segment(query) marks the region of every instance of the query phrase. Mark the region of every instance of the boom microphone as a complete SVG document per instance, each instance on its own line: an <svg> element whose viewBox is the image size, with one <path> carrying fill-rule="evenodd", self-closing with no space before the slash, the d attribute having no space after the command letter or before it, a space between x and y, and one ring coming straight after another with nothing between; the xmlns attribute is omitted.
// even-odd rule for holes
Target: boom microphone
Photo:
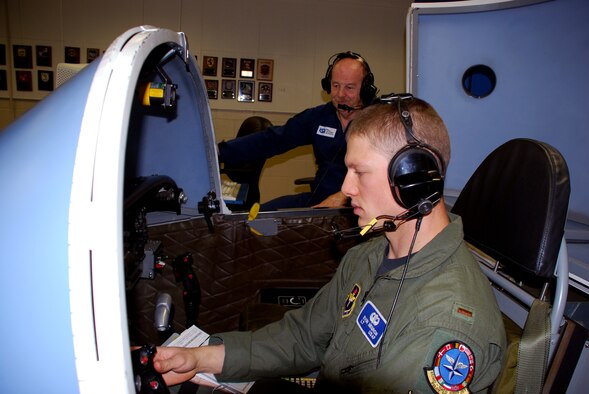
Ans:
<svg viewBox="0 0 589 394"><path fill-rule="evenodd" d="M332 231L336 240L359 236L364 236L368 231L375 232L393 232L397 230L400 225L410 220L428 215L432 210L433 206L439 202L441 198L436 191L435 193L411 207L399 215L394 216L386 215L380 215L372 219L367 225L350 228L351 229L340 230L332 226ZM381 227L375 228L374 227L380 219L385 219Z"/></svg>
<svg viewBox="0 0 589 394"><path fill-rule="evenodd" d="M342 110L349 111L353 111L358 110L364 108L362 105L353 107L349 106L345 104L338 104L337 108Z"/></svg>
<svg viewBox="0 0 589 394"><path fill-rule="evenodd" d="M382 215L372 219L367 225L354 227L348 229L340 230L334 225L332 225L332 231L336 240L353 237L363 236L372 229L373 232L380 231L395 231L401 223L403 223L409 219L408 215L410 210L408 210L401 214L402 215L394 216ZM381 219L387 219L380 228L374 229L374 225ZM403 221L399 224L395 224L395 220Z"/></svg>

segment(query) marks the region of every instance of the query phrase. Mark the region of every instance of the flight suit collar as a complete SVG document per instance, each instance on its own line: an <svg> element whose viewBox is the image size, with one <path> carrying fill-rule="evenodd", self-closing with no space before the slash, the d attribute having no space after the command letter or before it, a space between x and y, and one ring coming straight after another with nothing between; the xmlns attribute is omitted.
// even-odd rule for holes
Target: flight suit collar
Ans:
<svg viewBox="0 0 589 394"><path fill-rule="evenodd" d="M436 237L415 254L410 260L406 278L413 278L421 276L437 268L453 254L464 241L463 236L462 219L458 216L453 214L449 214L450 222ZM384 235L380 241L383 246L378 253L378 256L373 256L370 266L375 273L383 260L387 247L387 241ZM400 279L402 272L402 266L389 272L383 276L392 279Z"/></svg>

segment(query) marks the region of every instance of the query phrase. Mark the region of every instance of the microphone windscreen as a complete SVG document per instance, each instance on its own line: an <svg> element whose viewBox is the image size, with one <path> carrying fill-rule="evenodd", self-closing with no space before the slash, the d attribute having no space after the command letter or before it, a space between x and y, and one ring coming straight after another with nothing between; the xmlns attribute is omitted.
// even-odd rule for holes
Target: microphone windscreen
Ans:
<svg viewBox="0 0 589 394"><path fill-rule="evenodd" d="M341 109L347 111L353 111L357 109L357 108L352 107L345 104L338 104L338 109Z"/></svg>
<svg viewBox="0 0 589 394"><path fill-rule="evenodd" d="M376 224L377 220L378 219L374 218L361 230L360 235L362 236L364 235Z"/></svg>

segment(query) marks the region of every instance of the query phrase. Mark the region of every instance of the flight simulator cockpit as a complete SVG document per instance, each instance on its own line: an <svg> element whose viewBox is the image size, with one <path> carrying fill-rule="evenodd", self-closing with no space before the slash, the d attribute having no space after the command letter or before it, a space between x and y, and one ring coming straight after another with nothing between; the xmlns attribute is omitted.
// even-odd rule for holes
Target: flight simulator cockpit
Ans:
<svg viewBox="0 0 589 394"><path fill-rule="evenodd" d="M305 304L333 275L346 251L364 239L340 235L358 225L351 209L301 209L267 212L234 209L224 199L216 143L206 88L184 33L148 26L139 26L122 33L100 56L0 133L0 178L3 182L1 240L6 261L1 281L4 349L0 370L3 392L40 392L49 386L63 393L104 392L105 385L114 393L167 392L165 385L142 360L148 360L157 345L167 344L195 324L205 332L254 329L281 316L285 311ZM481 163L480 172L462 195L448 197L445 202L468 221L466 238L494 285L498 299L507 298L510 253L514 240L502 239L508 248L498 249L485 231L498 223L481 218L474 204L492 193L478 188L480 179L496 180L497 162L508 163L516 152L541 150L544 155L529 154L526 159L542 161L549 155L559 177L546 179L549 189L561 192L559 219L553 227L539 229L540 241L551 240L551 258L565 250L564 226L569 194L576 186L570 179L566 161L555 148L542 142L515 138L488 155L496 162ZM545 373L554 392L571 382L583 387L582 369L588 359L586 326L569 318L587 305L585 298L561 308L549 332L547 356L553 363ZM440 71L437 51L441 46L426 33L448 28L444 18L459 19L463 10L452 15L440 11L442 5L416 5L410 10L409 45L413 45L412 71L421 60L421 74L408 74L416 94L445 103L451 88L437 89L434 83L444 79L427 77ZM535 296L524 295L513 310L515 322L522 330ZM536 298L566 297L566 284L549 290ZM555 282L562 271L553 271L540 273ZM498 206L492 197L484 201L491 210ZM524 265L524 276L538 273L534 269ZM523 232L510 227L512 239ZM454 172L452 182L465 175ZM457 148L466 150L464 138ZM426 54L437 58L427 63ZM138 354L130 349L143 346Z"/></svg>
<svg viewBox="0 0 589 394"><path fill-rule="evenodd" d="M1 199L3 210L3 245L11 245L8 258L16 261L20 251L27 250L24 264L11 264L6 277L24 279L24 294L19 294L12 279L1 287L6 299L16 299L7 305L5 314L18 324L18 330L3 331L8 339L5 350L13 355L9 371L29 363L29 349L51 355L51 362L37 370L34 383L16 372L6 379L7 388L34 392L41 381L52 382L59 376L59 392L95 392L108 376L109 386L119 392L136 392L130 349L133 345L160 344L174 331L180 332L198 321L204 330L237 329L246 306L264 301L285 307L298 307L331 277L344 251L355 241L346 240L333 246L333 228L350 228L355 220L349 211L330 210L251 215L247 212L231 212L223 200L216 147L206 89L183 33L147 26L130 29L115 40L101 57L89 64L0 134L2 180L7 180L18 193L4 193ZM301 256L309 256L308 263L301 263Z"/></svg>

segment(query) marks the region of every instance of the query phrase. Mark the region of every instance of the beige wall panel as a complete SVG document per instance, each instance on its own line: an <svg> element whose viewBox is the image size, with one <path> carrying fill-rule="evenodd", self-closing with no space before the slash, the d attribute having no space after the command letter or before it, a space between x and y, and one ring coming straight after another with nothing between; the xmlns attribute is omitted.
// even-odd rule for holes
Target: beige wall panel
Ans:
<svg viewBox="0 0 589 394"><path fill-rule="evenodd" d="M337 52L351 50L362 54L370 64L380 93L403 90L405 85L405 20L410 0L217 0L123 0L0 0L0 41L10 50L10 44L49 45L53 46L53 63L63 62L63 46L81 47L81 57L84 62L87 48L106 49L115 38L130 28L141 25L150 25L184 32L188 37L191 54L198 57L197 63L201 69L203 56L217 56L219 61L218 76L210 78L222 81L220 64L222 57L274 59L273 92L272 102L241 103L236 100L210 100L216 141L233 138L243 120L252 115L266 116L273 124L283 124L290 116L307 108L325 102L330 98L321 90L320 81L325 74L329 57ZM282 195L304 190L305 186L294 187L294 179L314 175L315 166L311 147L303 147L267 161L262 177L261 188L263 201ZM4 127L37 103L36 99L10 99L0 93L0 128ZM13 74L8 65L0 67ZM259 80L254 80L257 93Z"/></svg>

